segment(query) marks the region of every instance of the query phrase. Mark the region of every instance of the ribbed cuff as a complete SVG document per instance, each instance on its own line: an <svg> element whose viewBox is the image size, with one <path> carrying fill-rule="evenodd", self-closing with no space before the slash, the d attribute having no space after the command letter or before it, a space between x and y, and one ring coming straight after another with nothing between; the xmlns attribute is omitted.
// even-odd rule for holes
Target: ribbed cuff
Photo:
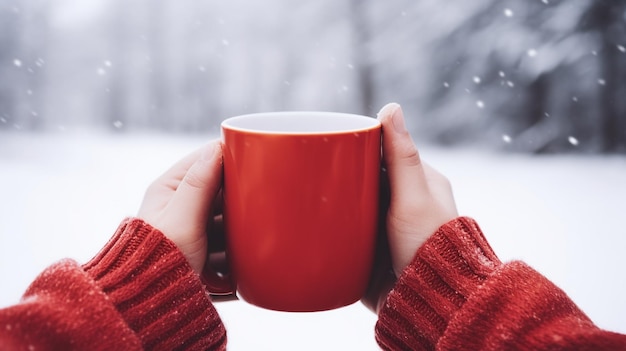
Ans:
<svg viewBox="0 0 626 351"><path fill-rule="evenodd" d="M469 297L501 263L487 242L476 222L470 218L460 217L445 224L419 249L414 259L401 275L380 312L376 330L376 339L381 347L388 350L409 349L417 350L424 349L433 349L446 328L450 320Z"/></svg>
<svg viewBox="0 0 626 351"><path fill-rule="evenodd" d="M173 242L169 241L161 232L139 219L124 220L113 237L100 253L82 267L96 282L112 301L129 325L141 339L145 349L225 350L226 338L225 329L198 275L194 273L184 257Z"/></svg>

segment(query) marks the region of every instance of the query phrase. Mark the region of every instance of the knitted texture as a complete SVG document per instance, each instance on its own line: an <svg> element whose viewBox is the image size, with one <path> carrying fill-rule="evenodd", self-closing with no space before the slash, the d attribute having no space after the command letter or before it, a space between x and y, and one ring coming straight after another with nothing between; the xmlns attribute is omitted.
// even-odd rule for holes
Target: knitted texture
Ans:
<svg viewBox="0 0 626 351"><path fill-rule="evenodd" d="M127 324L138 334L145 349L172 350L204 350L221 349L225 348L226 334L225 329L198 275L194 273L186 260L174 243L168 240L156 229L138 219L132 219L124 222L111 240L95 258L83 266L85 270L108 297L122 315Z"/></svg>
<svg viewBox="0 0 626 351"><path fill-rule="evenodd" d="M64 260L44 270L31 285L18 304L0 310L0 350L6 351L25 350L142 350L141 340L126 324L117 311L104 294L85 273L75 261Z"/></svg>
<svg viewBox="0 0 626 351"><path fill-rule="evenodd" d="M200 280L176 246L158 231L139 219L128 219L122 223L110 241L96 257L82 267L72 260L64 260L48 268L31 284L20 303L0 310L0 350L221 350L225 349L226 337L225 329Z"/></svg>
<svg viewBox="0 0 626 351"><path fill-rule="evenodd" d="M487 242L477 224L471 218L458 218L441 227L418 251L414 259L401 275L380 312L376 330L376 338L380 346L386 350L626 350L626 336L598 329L575 305L566 294L541 275L521 262L501 263Z"/></svg>

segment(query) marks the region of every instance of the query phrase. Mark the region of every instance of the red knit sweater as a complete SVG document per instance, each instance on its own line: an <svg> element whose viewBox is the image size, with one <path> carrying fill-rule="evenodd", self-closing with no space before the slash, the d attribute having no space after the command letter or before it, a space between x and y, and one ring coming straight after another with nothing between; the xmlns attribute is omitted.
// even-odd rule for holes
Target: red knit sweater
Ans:
<svg viewBox="0 0 626 351"><path fill-rule="evenodd" d="M140 220L130 219L123 222L111 240L97 256L82 267L70 260L62 261L44 271L30 286L20 303L0 310L0 350L174 350L224 350L226 342L225 329L197 275L193 272L180 251L159 232ZM379 314L379 320L376 326L376 339L384 350L416 350L429 349L452 350L626 350L626 336L598 329L571 301L563 292L538 273L519 261L503 265L492 251L475 222L467 218L459 218L441 227L424 245L400 278Z"/></svg>
<svg viewBox="0 0 626 351"><path fill-rule="evenodd" d="M383 349L390 350L610 350L626 350L626 336L598 329L583 312L578 309L565 293L537 272L521 262L501 263L487 242L477 224L469 218L458 218L441 227L418 251L413 261L404 271L381 309L376 327L376 339Z"/></svg>
<svg viewBox="0 0 626 351"><path fill-rule="evenodd" d="M82 267L72 260L61 261L44 271L29 287L19 304L0 310L0 350L175 350L225 350L226 338L225 329L200 280L176 246L155 229L138 219L125 220L110 241L96 257Z"/></svg>

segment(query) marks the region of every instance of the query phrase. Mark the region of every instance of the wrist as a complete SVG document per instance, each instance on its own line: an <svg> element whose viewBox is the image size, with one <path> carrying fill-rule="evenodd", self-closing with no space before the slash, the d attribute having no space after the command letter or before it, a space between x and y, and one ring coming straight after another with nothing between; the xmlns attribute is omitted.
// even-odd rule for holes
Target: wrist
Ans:
<svg viewBox="0 0 626 351"><path fill-rule="evenodd" d="M445 329L448 323L470 295L479 288L501 263L487 242L476 222L469 218L459 217L441 226L420 248L411 262L401 274L394 288L389 294L381 310L376 328L378 341L382 345L394 345L399 342L406 343L408 347L422 346L427 345L432 348ZM406 330L406 338L400 341L398 330ZM404 320L409 323L399 325L399 320Z"/></svg>

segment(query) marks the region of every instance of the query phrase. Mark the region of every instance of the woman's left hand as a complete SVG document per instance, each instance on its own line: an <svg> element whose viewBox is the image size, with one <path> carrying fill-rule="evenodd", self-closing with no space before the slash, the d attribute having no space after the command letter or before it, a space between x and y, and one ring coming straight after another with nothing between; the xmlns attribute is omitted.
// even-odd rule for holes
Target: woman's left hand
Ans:
<svg viewBox="0 0 626 351"><path fill-rule="evenodd" d="M190 154L178 162L151 184L146 192L137 216L159 230L177 245L184 255L195 272L201 275L207 259L209 248L208 238L212 229L210 225L220 201L218 195L221 188L222 176L222 150L220 141L216 140Z"/></svg>

